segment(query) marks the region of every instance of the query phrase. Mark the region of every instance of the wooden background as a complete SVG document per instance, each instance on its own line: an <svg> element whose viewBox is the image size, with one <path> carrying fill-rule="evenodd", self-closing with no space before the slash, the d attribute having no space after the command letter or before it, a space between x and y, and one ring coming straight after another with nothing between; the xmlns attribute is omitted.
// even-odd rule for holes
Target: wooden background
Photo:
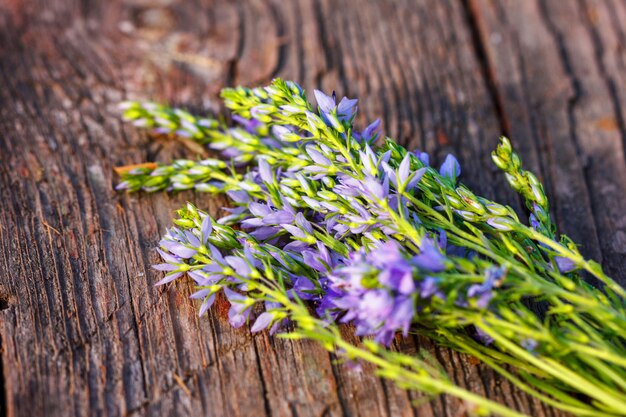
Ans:
<svg viewBox="0 0 626 417"><path fill-rule="evenodd" d="M88 0L0 0L0 341L1 351L0 416L465 416L465 405L446 397L412 407L415 398L374 376L368 367L361 374L341 365L313 343L284 341L228 327L224 301L206 318L198 319L187 282L156 289L152 285L160 276L148 267L158 259L153 249L176 209L189 199L216 214L227 201L187 192L176 195L122 195L114 192L114 166L145 161L167 161L174 156L191 155L177 143L157 140L121 122L115 104L125 98L153 98L202 112L219 112L218 89L234 84L259 85L277 76L299 81L307 90L318 87L361 98L361 122L381 115L386 133L410 147L428 150L439 163L448 151L461 157L465 181L488 197L496 197L519 208L519 202L490 163L489 153L502 132L510 135L528 167L539 173L551 197L558 226L581 244L585 255L601 261L609 273L626 284L626 1L495 1L323 0L193 1L157 0L96 1ZM535 416L562 416L520 392L472 359L432 347L424 340L403 340L398 347L410 353L420 344L433 350L458 384Z"/></svg>

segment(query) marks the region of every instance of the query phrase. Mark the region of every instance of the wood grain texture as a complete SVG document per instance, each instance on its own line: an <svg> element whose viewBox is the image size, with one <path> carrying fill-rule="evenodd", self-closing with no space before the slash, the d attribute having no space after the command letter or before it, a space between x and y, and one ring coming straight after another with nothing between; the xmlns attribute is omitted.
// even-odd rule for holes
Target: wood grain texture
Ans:
<svg viewBox="0 0 626 417"><path fill-rule="evenodd" d="M121 122L115 104L125 98L156 99L201 112L220 113L219 89L230 84L259 85L277 76L299 81L307 90L319 87L360 98L361 124L381 115L386 133L410 147L427 150L440 162L448 151L461 156L465 181L483 194L522 208L488 157L500 133L510 134L528 166L546 182L559 228L582 244L583 253L600 261L615 278L626 284L626 38L626 3L616 0L547 1L479 0L455 1L278 0L216 1L137 0L115 1L0 1L0 337L2 376L1 416L464 416L466 405L446 396L415 406L418 397L377 378L368 367L357 373L312 343L287 341L232 329L225 319L226 302L220 299L208 318L198 319L187 282L157 289L152 285L160 276L148 267L158 259L153 249L175 210L189 200L217 214L228 201L199 194L120 195L114 192L114 166L145 161L166 161L176 156L194 157L172 139L154 139ZM398 340L395 347L409 353L422 346L434 353L457 383L534 416L564 416L540 404L468 357L434 347L425 339Z"/></svg>

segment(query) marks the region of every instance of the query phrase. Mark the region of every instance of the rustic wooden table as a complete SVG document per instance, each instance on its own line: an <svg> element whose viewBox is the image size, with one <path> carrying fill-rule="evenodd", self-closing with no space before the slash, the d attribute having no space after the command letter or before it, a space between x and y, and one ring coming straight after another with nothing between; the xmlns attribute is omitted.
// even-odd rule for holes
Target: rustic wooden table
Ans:
<svg viewBox="0 0 626 417"><path fill-rule="evenodd" d="M153 249L176 209L189 199L217 214L226 200L188 192L175 195L126 195L114 193L114 166L145 161L166 161L174 156L191 155L172 141L156 140L121 122L115 104L125 98L154 98L202 112L219 112L218 90L230 84L258 85L278 76L299 81L306 89L321 87L361 98L362 121L381 115L386 133L410 147L424 148L440 160L449 151L461 157L465 181L482 193L520 208L520 203L490 163L489 153L503 132L511 136L528 167L539 173L552 199L558 226L581 244L585 255L601 261L611 275L626 284L626 1L507 1L311 0L217 1L137 0L118 1L2 0L0 4L0 265L1 416L464 416L464 404L446 397L411 406L416 397L374 376L368 367L361 373L349 369L312 343L286 341L229 327L222 302L207 318L199 319L186 282L165 288L152 287L159 275L148 267L158 259ZM401 341L400 349L410 352L420 345L432 350L457 383L534 416L561 416L519 391L470 358L433 347L422 339Z"/></svg>

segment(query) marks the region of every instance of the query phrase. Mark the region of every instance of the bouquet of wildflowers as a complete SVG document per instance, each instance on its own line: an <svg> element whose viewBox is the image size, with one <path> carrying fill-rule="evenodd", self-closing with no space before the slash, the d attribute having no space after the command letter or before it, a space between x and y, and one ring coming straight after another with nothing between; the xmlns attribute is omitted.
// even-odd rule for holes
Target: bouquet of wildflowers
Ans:
<svg viewBox="0 0 626 417"><path fill-rule="evenodd" d="M228 195L233 204L219 220L191 205L182 208L157 249L165 262L154 267L166 273L159 286L186 275L194 281L201 316L209 309L220 291L230 301L229 322L237 328L250 320L253 332L268 329L285 337L316 339L326 348L341 351L347 359L372 362L381 374L406 388L433 394L448 393L476 405L476 412L514 415L518 413L453 385L429 355L410 356L387 349L394 339L413 332L428 336L439 344L475 356L527 392L553 406L580 416L626 416L626 305L624 289L605 274L598 263L583 258L574 243L566 235L558 235L550 216L548 200L537 177L524 169L506 137L492 154L493 160L525 202L530 219L523 222L511 208L477 195L457 181L461 170L458 161L450 154L438 169L431 166L427 153L406 150L388 138L380 143L379 120L358 131L354 126L358 101L315 91L316 109L297 84L277 79L268 87L224 89L222 97L233 115L234 126L152 103L124 102L124 118L157 132L182 136L221 153L222 159L177 160L165 165L151 163L119 170L122 180L117 189L133 191L194 190ZM341 323L352 323L358 336L367 336L359 347L342 340L336 326ZM289 322L295 324L289 332L281 332ZM599 285L586 283L589 276Z"/></svg>

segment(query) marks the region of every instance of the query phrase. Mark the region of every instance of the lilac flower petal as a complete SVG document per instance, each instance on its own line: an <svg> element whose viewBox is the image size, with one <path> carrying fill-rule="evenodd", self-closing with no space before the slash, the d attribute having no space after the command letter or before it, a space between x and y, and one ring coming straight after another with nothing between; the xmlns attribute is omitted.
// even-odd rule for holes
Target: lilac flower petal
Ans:
<svg viewBox="0 0 626 417"><path fill-rule="evenodd" d="M190 258L196 254L198 250L191 248L189 248L180 244L175 244L168 248L170 252L182 258L186 259Z"/></svg>
<svg viewBox="0 0 626 417"><path fill-rule="evenodd" d="M293 214L288 212L284 210L281 210L268 215L263 218L263 224L267 225L290 224L294 222L295 218Z"/></svg>
<svg viewBox="0 0 626 417"><path fill-rule="evenodd" d="M329 166L331 165L331 161L320 152L318 150L311 146L307 146L305 150L306 150L307 153L315 163L324 166Z"/></svg>
<svg viewBox="0 0 626 417"><path fill-rule="evenodd" d="M554 258L557 264L558 268L561 273L567 273L572 271L576 269L576 263L570 259L562 257L556 257Z"/></svg>
<svg viewBox="0 0 626 417"><path fill-rule="evenodd" d="M198 285L204 285L204 284L208 279L208 277L205 271L199 270L193 270L195 271L190 271L188 272L188 276L194 280Z"/></svg>
<svg viewBox="0 0 626 417"><path fill-rule="evenodd" d="M201 225L201 229L202 243L205 245L212 232L212 221L210 217L206 216L203 220Z"/></svg>
<svg viewBox="0 0 626 417"><path fill-rule="evenodd" d="M420 168L413 173L406 187L407 190L411 190L415 188L425 173L427 169L425 168Z"/></svg>
<svg viewBox="0 0 626 417"><path fill-rule="evenodd" d="M506 218L498 217L494 217L487 219L486 223L498 230L505 231L509 231L513 230L513 226L511 223L511 221Z"/></svg>
<svg viewBox="0 0 626 417"><path fill-rule="evenodd" d="M202 316L208 311L213 304L215 299L215 292L208 297L204 300L200 307L198 316L199 314L200 318Z"/></svg>
<svg viewBox="0 0 626 417"><path fill-rule="evenodd" d="M457 179L461 172L460 164L454 156L448 153L444 162L441 166L439 171L442 176L446 176L454 181Z"/></svg>
<svg viewBox="0 0 626 417"><path fill-rule="evenodd" d="M377 119L369 125L362 131L361 136L366 140L371 140L377 138L378 134L375 134L376 132L379 128L381 124L381 123L380 119Z"/></svg>
<svg viewBox="0 0 626 417"><path fill-rule="evenodd" d="M429 166L429 158L430 160L428 153L424 152L419 152L421 151L417 150L414 153L418 158L425 166Z"/></svg>
<svg viewBox="0 0 626 417"><path fill-rule="evenodd" d="M264 222L263 223L263 218L251 218L249 219L245 219L240 222L242 228L255 228L263 226Z"/></svg>
<svg viewBox="0 0 626 417"><path fill-rule="evenodd" d="M115 190L119 191L126 190L130 188L130 183L126 181L122 181L124 182L120 182L115 188Z"/></svg>
<svg viewBox="0 0 626 417"><path fill-rule="evenodd" d="M163 285L173 281L183 275L183 272L177 272L175 273L169 274L167 275L162 279L153 285L158 286Z"/></svg>
<svg viewBox="0 0 626 417"><path fill-rule="evenodd" d="M274 315L273 314L268 312L263 312L265 313L260 314L253 325L251 329L252 334L253 333L258 332L267 328L272 323Z"/></svg>
<svg viewBox="0 0 626 417"><path fill-rule="evenodd" d="M164 251L159 248L157 248L157 251L163 259L164 260L169 263L173 263L177 264L180 263L180 259L173 256Z"/></svg>
<svg viewBox="0 0 626 417"><path fill-rule="evenodd" d="M234 202L239 203L246 203L251 200L247 192L243 190L231 190L227 192L227 194Z"/></svg>
<svg viewBox="0 0 626 417"><path fill-rule="evenodd" d="M193 299L202 299L206 298L207 295L209 295L210 291L209 289L202 289L198 291L197 291L190 295L190 298Z"/></svg>
<svg viewBox="0 0 626 417"><path fill-rule="evenodd" d="M271 167L267 161L263 158L262 158L258 160L258 171L261 178L263 182L268 183L272 183L274 182L273 175Z"/></svg>
<svg viewBox="0 0 626 417"><path fill-rule="evenodd" d="M494 339L481 329L482 328L475 327L477 339L486 345L491 345L489 344L493 343Z"/></svg>
<svg viewBox="0 0 626 417"><path fill-rule="evenodd" d="M285 224L281 226L288 231L291 235L297 238L305 239L307 236L304 231L303 231L299 228L295 226L287 224Z"/></svg>
<svg viewBox="0 0 626 417"><path fill-rule="evenodd" d="M241 304L246 298L245 296L227 287L224 288L224 293L227 298L229 302L234 303Z"/></svg>
<svg viewBox="0 0 626 417"><path fill-rule="evenodd" d="M174 265L169 263L162 263L160 264L156 264L152 265L152 268L159 271L173 271L178 269L179 267L178 265Z"/></svg>
<svg viewBox="0 0 626 417"><path fill-rule="evenodd" d="M476 304L476 306L482 309L484 309L488 307L489 302L493 296L493 292L492 291L488 291L483 293L478 297Z"/></svg>
<svg viewBox="0 0 626 417"><path fill-rule="evenodd" d="M214 245L210 244L209 245L209 249L211 252L211 256L216 263L220 264L224 264L226 262L225 261L221 253Z"/></svg>
<svg viewBox="0 0 626 417"><path fill-rule="evenodd" d="M236 256L226 256L225 259L228 264L236 271L236 273L242 276L247 276L251 273L251 269L246 260Z"/></svg>
<svg viewBox="0 0 626 417"><path fill-rule="evenodd" d="M279 125L274 125L272 128L272 132L278 139L283 140L285 136L293 132L287 128L287 127Z"/></svg>
<svg viewBox="0 0 626 417"><path fill-rule="evenodd" d="M426 277L420 284L420 297L425 299L435 294L438 289L438 280L433 277Z"/></svg>
<svg viewBox="0 0 626 417"><path fill-rule="evenodd" d="M319 254L313 251L306 251L302 253L303 259L305 264L310 267L320 272L326 272L327 268L321 261Z"/></svg>
<svg viewBox="0 0 626 417"><path fill-rule="evenodd" d="M529 222L531 226L534 230L538 230L540 228L541 224L537 218L534 214L531 214L529 217Z"/></svg>
<svg viewBox="0 0 626 417"><path fill-rule="evenodd" d="M305 277L298 277L294 283L294 289L300 298L304 300L311 300L314 296L313 292L316 290L315 284L312 281Z"/></svg>
<svg viewBox="0 0 626 417"><path fill-rule="evenodd" d="M232 308L235 306L231 306L228 313L229 321L232 327L237 328L243 326L246 322L249 314L241 313L236 310L238 309Z"/></svg>
<svg viewBox="0 0 626 417"><path fill-rule="evenodd" d="M199 247L201 244L199 239L189 230L185 231L185 236L190 245L194 247L195 248Z"/></svg>
<svg viewBox="0 0 626 417"><path fill-rule="evenodd" d="M307 242L299 241L293 241L284 246L283 250L287 252L291 252L300 253L304 250L305 250L309 248L309 244Z"/></svg>
<svg viewBox="0 0 626 417"><path fill-rule="evenodd" d="M445 261L445 256L440 251L435 243L429 238L425 238L420 248L421 252L412 259L413 263L423 269L433 272L438 272L442 271L446 268Z"/></svg>
<svg viewBox="0 0 626 417"><path fill-rule="evenodd" d="M251 202L248 204L248 208L253 215L258 217L262 217L267 215L271 213L272 211L270 207L269 208L267 204L263 204L256 202Z"/></svg>
<svg viewBox="0 0 626 417"><path fill-rule="evenodd" d="M410 154L407 153L405 157L403 159L398 169L398 184L402 184L407 181L408 177L409 177L410 171L411 161Z"/></svg>
<svg viewBox="0 0 626 417"><path fill-rule="evenodd" d="M359 99L348 99L347 97L343 97L339 103L337 107L337 114L340 120L345 121L351 119L354 115L356 111L356 107Z"/></svg>
<svg viewBox="0 0 626 417"><path fill-rule="evenodd" d="M301 228L307 233L312 235L313 233L313 228L310 222L306 219L302 213L298 213L295 220L297 225Z"/></svg>
<svg viewBox="0 0 626 417"><path fill-rule="evenodd" d="M335 98L327 95L319 90L315 89L314 94L319 107L322 112L327 113L332 112L335 108Z"/></svg>
<svg viewBox="0 0 626 417"><path fill-rule="evenodd" d="M259 240L265 240L269 238L274 236L279 230L278 228L274 227L261 227L257 229L250 233L251 236Z"/></svg>
<svg viewBox="0 0 626 417"><path fill-rule="evenodd" d="M365 181L364 185L370 195L379 200L386 198L385 191L383 186L378 179L372 177L368 177Z"/></svg>

